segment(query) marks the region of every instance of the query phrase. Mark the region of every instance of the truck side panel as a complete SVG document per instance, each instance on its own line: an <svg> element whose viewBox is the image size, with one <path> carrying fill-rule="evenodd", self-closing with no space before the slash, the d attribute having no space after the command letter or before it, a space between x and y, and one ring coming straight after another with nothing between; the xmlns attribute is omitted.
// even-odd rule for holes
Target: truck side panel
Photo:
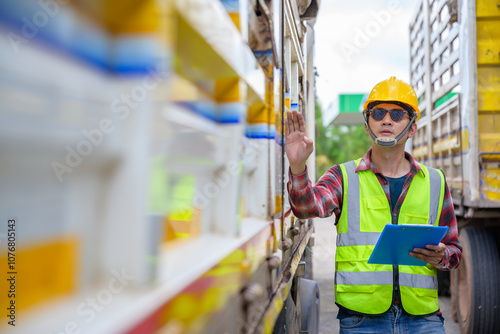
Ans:
<svg viewBox="0 0 500 334"><path fill-rule="evenodd" d="M466 207L477 209L500 207L500 25L500 10L494 1L486 0L479 0L475 2L462 2L460 9L458 1L423 0L410 24L410 33L411 83L416 89L422 116L418 123L419 130L413 139L412 153L419 161L444 171L457 208L457 215L463 215Z"/></svg>
<svg viewBox="0 0 500 334"><path fill-rule="evenodd" d="M477 62L477 106L478 110L479 142L481 195L481 199L500 201L500 195L500 10L496 1L489 0L478 0L476 4Z"/></svg>

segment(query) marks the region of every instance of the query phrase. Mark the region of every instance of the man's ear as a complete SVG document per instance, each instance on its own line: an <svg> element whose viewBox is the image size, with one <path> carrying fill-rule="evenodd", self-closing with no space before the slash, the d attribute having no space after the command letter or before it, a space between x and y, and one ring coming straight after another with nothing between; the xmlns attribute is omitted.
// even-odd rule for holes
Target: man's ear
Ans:
<svg viewBox="0 0 500 334"><path fill-rule="evenodd" d="M413 123L410 128L408 132L408 138L412 138L415 134L417 130L417 124L415 123Z"/></svg>

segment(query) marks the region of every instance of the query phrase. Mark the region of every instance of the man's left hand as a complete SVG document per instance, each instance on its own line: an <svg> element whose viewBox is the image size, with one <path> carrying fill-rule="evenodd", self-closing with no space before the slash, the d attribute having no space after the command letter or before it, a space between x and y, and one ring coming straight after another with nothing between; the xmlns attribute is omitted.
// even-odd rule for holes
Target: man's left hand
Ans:
<svg viewBox="0 0 500 334"><path fill-rule="evenodd" d="M412 256L430 264L440 269L440 263L443 258L445 254L446 245L442 243L437 244L439 245L426 245L426 248L414 248L412 252L408 253Z"/></svg>

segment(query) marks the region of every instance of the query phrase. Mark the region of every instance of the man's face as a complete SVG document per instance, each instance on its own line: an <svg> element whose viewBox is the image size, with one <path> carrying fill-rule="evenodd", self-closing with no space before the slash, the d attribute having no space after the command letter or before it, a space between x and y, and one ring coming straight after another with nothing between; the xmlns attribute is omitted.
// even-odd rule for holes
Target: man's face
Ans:
<svg viewBox="0 0 500 334"><path fill-rule="evenodd" d="M369 126L376 137L396 138L405 128L407 126L411 119L408 113L404 109L397 105L389 103L381 103L371 109L368 121ZM402 137L398 143L405 143L407 139L412 137L415 133L417 128L416 124L412 124L406 135ZM393 118L391 118L390 112L393 111ZM398 117L402 115L402 117L399 121ZM383 115L383 119L378 119L382 115ZM387 111L384 116L384 111ZM397 120L393 120L394 117Z"/></svg>

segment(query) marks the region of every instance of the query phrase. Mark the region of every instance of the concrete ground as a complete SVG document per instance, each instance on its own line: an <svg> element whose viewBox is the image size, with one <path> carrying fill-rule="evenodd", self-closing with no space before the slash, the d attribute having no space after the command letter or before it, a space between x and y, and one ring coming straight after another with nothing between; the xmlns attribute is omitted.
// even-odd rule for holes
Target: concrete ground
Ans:
<svg viewBox="0 0 500 334"><path fill-rule="evenodd" d="M315 219L315 245L313 249L314 254L313 259L313 266L314 278L318 283L320 290L320 301L321 305L320 312L320 322L319 333L324 334L339 333L339 325L336 316L339 309L335 304L333 280L334 274L335 249L336 239L336 232L333 218L327 218L325 219ZM440 297L439 301L442 313L445 319L445 330L447 334L460 334L459 326L452 320L452 314L451 301L449 297Z"/></svg>

